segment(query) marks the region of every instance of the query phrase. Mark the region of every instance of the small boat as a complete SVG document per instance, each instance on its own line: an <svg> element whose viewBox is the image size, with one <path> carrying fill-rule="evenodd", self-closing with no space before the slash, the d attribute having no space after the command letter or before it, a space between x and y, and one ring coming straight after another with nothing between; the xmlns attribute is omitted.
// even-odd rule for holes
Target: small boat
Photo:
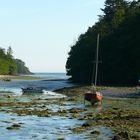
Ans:
<svg viewBox="0 0 140 140"><path fill-rule="evenodd" d="M103 96L100 92L94 91L90 91L86 93L85 92L85 96L84 99L88 101L93 105L98 102L102 101L103 97Z"/></svg>
<svg viewBox="0 0 140 140"><path fill-rule="evenodd" d="M4 78L1 80L8 82L12 81L11 80L10 78Z"/></svg>
<svg viewBox="0 0 140 140"><path fill-rule="evenodd" d="M43 89L39 88L29 87L25 88L21 88L23 93L43 93Z"/></svg>
<svg viewBox="0 0 140 140"><path fill-rule="evenodd" d="M93 73L92 80L92 85L93 89L92 90L85 93L84 96L84 100L87 100L88 101L93 105L98 102L101 102L103 98L103 95L99 92L96 91L97 78L98 66L98 62L99 64L98 59L99 45L99 35L98 33L97 42L97 48L96 52L97 50L96 55L96 66L95 71L96 69L95 73L95 77Z"/></svg>

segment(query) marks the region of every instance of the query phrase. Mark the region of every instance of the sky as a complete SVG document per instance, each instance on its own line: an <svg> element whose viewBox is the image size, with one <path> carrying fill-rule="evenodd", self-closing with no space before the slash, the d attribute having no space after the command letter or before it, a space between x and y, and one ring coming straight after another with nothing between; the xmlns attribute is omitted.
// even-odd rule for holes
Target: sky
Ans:
<svg viewBox="0 0 140 140"><path fill-rule="evenodd" d="M33 72L65 72L65 66L68 56L68 52L70 51L70 47L75 43L79 36L81 34L86 32L88 28L95 24L98 20L98 15L102 14L100 8L103 8L105 0L0 0L0 47L7 49L10 45L13 50L13 54L14 58L17 58L23 60L28 68Z"/></svg>

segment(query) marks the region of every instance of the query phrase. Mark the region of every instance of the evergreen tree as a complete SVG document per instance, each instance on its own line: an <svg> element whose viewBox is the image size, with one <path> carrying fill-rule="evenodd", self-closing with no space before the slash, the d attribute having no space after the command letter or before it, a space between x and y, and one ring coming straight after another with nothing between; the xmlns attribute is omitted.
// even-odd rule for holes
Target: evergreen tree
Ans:
<svg viewBox="0 0 140 140"><path fill-rule="evenodd" d="M26 67L24 62L20 60L19 61L21 62L20 67L17 62L18 60L17 61L14 59L12 53L13 55L13 51L11 47L9 45L9 49L8 47L7 52L5 51L6 50L0 47L0 74L7 74L11 75L16 74L22 74L20 73L25 74L29 74L30 72L28 68ZM22 67L22 69L18 68L21 67Z"/></svg>
<svg viewBox="0 0 140 140"><path fill-rule="evenodd" d="M105 13L101 15L99 21L93 26L89 28L85 34L80 35L78 40L71 48L68 59L66 64L67 74L71 76L71 80L75 82L86 83L91 83L91 78L94 70L93 65L94 65L93 61L95 57L96 45L96 37L99 32L100 34L100 52L99 57L100 56L99 60L102 60L102 64L99 65L99 76L98 83L108 85L136 85L140 71L140 67L139 63L140 59L139 55L140 53L139 41L140 27L139 29L140 21L140 0L136 1L128 2L124 0L106 0L104 9L101 10Z"/></svg>
<svg viewBox="0 0 140 140"><path fill-rule="evenodd" d="M13 57L12 54L13 56L13 51L10 45L7 50L7 57L9 58L13 58Z"/></svg>

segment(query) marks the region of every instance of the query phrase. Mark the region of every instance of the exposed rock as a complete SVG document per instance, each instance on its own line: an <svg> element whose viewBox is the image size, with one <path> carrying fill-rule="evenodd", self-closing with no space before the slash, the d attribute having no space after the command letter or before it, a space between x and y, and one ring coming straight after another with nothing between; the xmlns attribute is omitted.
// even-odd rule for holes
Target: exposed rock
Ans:
<svg viewBox="0 0 140 140"><path fill-rule="evenodd" d="M124 132L126 131L122 132L124 131L121 132L117 134L119 135L113 136L115 137L111 140L130 140L128 132Z"/></svg>
<svg viewBox="0 0 140 140"><path fill-rule="evenodd" d="M92 126L92 123L89 121L85 122L82 126L83 127L88 127Z"/></svg>
<svg viewBox="0 0 140 140"><path fill-rule="evenodd" d="M12 126L5 128L10 130L11 128L11 130L14 129L18 129L22 126L19 124L12 124L14 125L10 125Z"/></svg>
<svg viewBox="0 0 140 140"><path fill-rule="evenodd" d="M70 110L69 108L69 113L77 113L85 111L83 110L85 109L75 108L71 108Z"/></svg>
<svg viewBox="0 0 140 140"><path fill-rule="evenodd" d="M79 111L79 109L77 108L73 108L68 111L71 113L78 113Z"/></svg>
<svg viewBox="0 0 140 140"><path fill-rule="evenodd" d="M95 130L90 133L94 135L99 135L100 133L100 131Z"/></svg>
<svg viewBox="0 0 140 140"><path fill-rule="evenodd" d="M121 137L117 135L118 136L114 136L112 140L121 140Z"/></svg>
<svg viewBox="0 0 140 140"><path fill-rule="evenodd" d="M65 140L65 138L59 138L56 140Z"/></svg>
<svg viewBox="0 0 140 140"><path fill-rule="evenodd" d="M68 98L67 101L75 101L77 99L73 98Z"/></svg>
<svg viewBox="0 0 140 140"><path fill-rule="evenodd" d="M81 133L85 131L86 130L81 127L78 127L70 129L72 132L77 133Z"/></svg>

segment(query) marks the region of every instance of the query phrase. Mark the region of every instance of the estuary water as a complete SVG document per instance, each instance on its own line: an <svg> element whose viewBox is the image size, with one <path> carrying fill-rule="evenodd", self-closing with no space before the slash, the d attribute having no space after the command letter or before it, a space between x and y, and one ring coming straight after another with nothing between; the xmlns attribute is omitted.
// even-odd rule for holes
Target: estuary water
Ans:
<svg viewBox="0 0 140 140"><path fill-rule="evenodd" d="M42 78L53 79L58 79L56 80L61 79L59 80L64 79L68 79L68 75L67 77L66 73L34 73L34 74L30 76L33 76Z"/></svg>
<svg viewBox="0 0 140 140"><path fill-rule="evenodd" d="M4 92L8 91L12 92L15 95L21 95L22 93L21 88L33 87L37 87L41 88L46 92L51 91L62 88L67 87L75 86L75 85L69 82L68 81L68 75L67 77L65 73L34 73L33 75L29 75L31 76L39 78L43 78L39 80L12 80L9 82L4 81L0 80L0 91L6 91Z"/></svg>
<svg viewBox="0 0 140 140"><path fill-rule="evenodd" d="M73 102L64 95L52 91L61 88L75 86L75 85L68 82L68 77L63 73L36 73L32 76L43 78L43 80L13 80L9 82L0 81L0 140L80 140L78 139L85 140L96 139L111 140L113 133L112 131L106 128L102 127L94 127L94 131L100 133L97 135L91 135L93 129L88 129L81 127L87 120L81 119L84 115L84 111L90 111L93 116L96 111L97 113L96 108L91 108L89 109L84 106L83 102ZM39 87L43 88L44 92L43 94L31 95L23 95L21 89L21 88L26 87L30 87ZM77 131L80 127L80 131L78 133Z"/></svg>

